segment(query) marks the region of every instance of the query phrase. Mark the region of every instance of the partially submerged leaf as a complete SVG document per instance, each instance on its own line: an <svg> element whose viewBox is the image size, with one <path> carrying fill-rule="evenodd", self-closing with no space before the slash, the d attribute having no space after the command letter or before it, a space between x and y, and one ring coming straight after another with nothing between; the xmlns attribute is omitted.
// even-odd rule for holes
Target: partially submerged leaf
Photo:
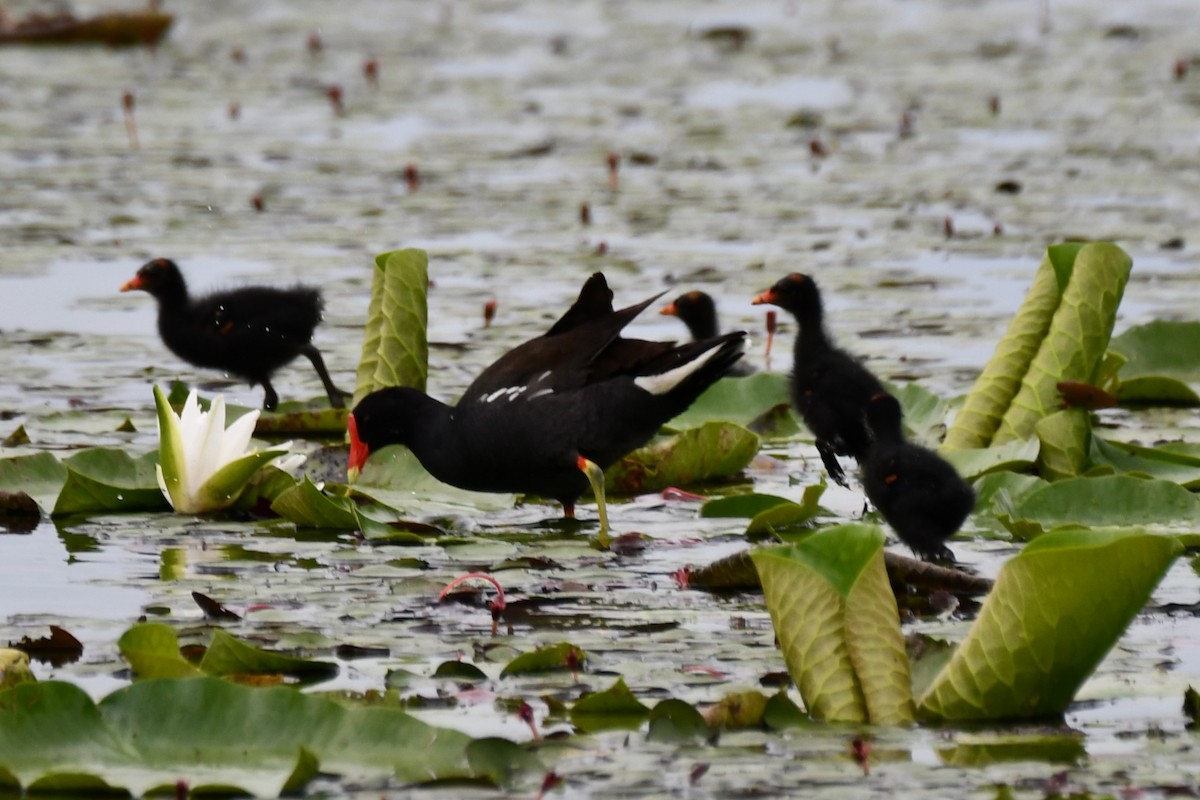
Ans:
<svg viewBox="0 0 1200 800"><path fill-rule="evenodd" d="M649 728L647 736L648 740L660 742L687 742L707 739L712 732L704 716L691 704L675 698L669 698L656 704L649 714Z"/></svg>
<svg viewBox="0 0 1200 800"><path fill-rule="evenodd" d="M579 670L586 659L585 650L567 642L561 642L556 644L520 654L510 661L501 672L501 677L523 674L563 670Z"/></svg>
<svg viewBox="0 0 1200 800"><path fill-rule="evenodd" d="M617 682L607 690L588 694L579 699L570 709L570 717L573 725L586 732L593 732L611 729L637 729L650 713L650 709L640 702L627 687L623 678L618 678Z"/></svg>
<svg viewBox="0 0 1200 800"><path fill-rule="evenodd" d="M634 494L660 491L670 486L684 486L736 475L748 466L760 447L760 437L733 423L711 422L653 442L625 456L605 472L606 491L615 494Z"/></svg>
<svg viewBox="0 0 1200 800"><path fill-rule="evenodd" d="M122 656L130 665L135 676L140 679L193 677L200 676L202 672L181 656L179 646L178 637L173 628L161 623L142 623L132 627L121 636L117 643Z"/></svg>
<svg viewBox="0 0 1200 800"><path fill-rule="evenodd" d="M753 494L734 495L709 501L701 509L701 516L718 518L729 517L751 517L746 532L751 539L762 538L777 531L805 524L824 511L818 502L827 486L823 482L805 487L800 504L777 495Z"/></svg>
<svg viewBox="0 0 1200 800"><path fill-rule="evenodd" d="M760 691L746 691L727 695L705 713L706 724L714 729L729 730L737 730L755 728L761 728L764 724L764 717L769 699Z"/></svg>
<svg viewBox="0 0 1200 800"><path fill-rule="evenodd" d="M1182 548L1176 538L1151 535L1137 529L1075 530L1056 531L1039 538L1005 564L967 637L919 703L921 713L931 718L965 720L1037 718L1060 714L1144 604Z"/></svg>
<svg viewBox="0 0 1200 800"><path fill-rule="evenodd" d="M308 682L329 679L337 674L338 666L334 663L293 657L266 651L247 644L218 628L214 629L212 640L199 666L202 671L212 676L253 675L289 675Z"/></svg>
<svg viewBox="0 0 1200 800"><path fill-rule="evenodd" d="M8 491L13 493L24 492L31 496L43 510L48 511L52 508L67 478L67 468L50 452L41 452L36 454L0 459L0 490Z"/></svg>

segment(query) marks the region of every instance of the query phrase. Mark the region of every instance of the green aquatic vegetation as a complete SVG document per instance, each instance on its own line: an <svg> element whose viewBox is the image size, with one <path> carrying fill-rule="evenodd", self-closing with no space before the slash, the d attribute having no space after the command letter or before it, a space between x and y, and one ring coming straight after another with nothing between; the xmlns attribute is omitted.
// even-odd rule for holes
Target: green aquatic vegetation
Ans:
<svg viewBox="0 0 1200 800"><path fill-rule="evenodd" d="M1092 382L1101 365L1132 264L1130 258L1117 246L1105 243L1055 245L1049 248L1023 304L967 398L945 438L944 449L980 448L1029 438L1037 422L1060 408L1057 384L1062 381Z"/></svg>
<svg viewBox="0 0 1200 800"><path fill-rule="evenodd" d="M392 386L406 386L425 391L428 362L427 321L428 255L424 250L410 248L380 254L376 258L361 357L357 370L354 404L373 391Z"/></svg>
<svg viewBox="0 0 1200 800"><path fill-rule="evenodd" d="M934 651L941 669L913 666L923 688L914 713L922 718L963 720L1036 718L1062 714L1081 686L1124 631L1183 548L1178 538L1147 533L1141 528L1078 528L1047 533L1005 564L966 638L949 657ZM870 526L843 525L823 530L797 546L759 549L752 552L784 659L813 719L902 725L914 719L913 684L895 602L883 567L882 532Z"/></svg>
<svg viewBox="0 0 1200 800"><path fill-rule="evenodd" d="M913 719L911 683L895 598L889 585L883 559L884 532L872 525L839 525L820 531L796 546L758 549L750 554L761 579L765 598L787 667L813 719L830 722L866 722L883 725L907 724Z"/></svg>
<svg viewBox="0 0 1200 800"><path fill-rule="evenodd" d="M1110 351L1120 356L1123 361L1112 382L1114 394L1121 403L1127 405L1200 405L1200 322L1156 320L1149 323L1128 329L1111 341Z"/></svg>

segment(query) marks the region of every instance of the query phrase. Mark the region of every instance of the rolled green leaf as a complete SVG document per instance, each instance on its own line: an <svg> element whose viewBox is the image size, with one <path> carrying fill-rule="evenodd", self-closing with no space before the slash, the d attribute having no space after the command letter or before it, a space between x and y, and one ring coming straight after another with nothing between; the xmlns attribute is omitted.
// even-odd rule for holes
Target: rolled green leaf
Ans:
<svg viewBox="0 0 1200 800"><path fill-rule="evenodd" d="M1046 533L1005 564L966 638L919 702L919 713L932 719L966 720L1039 718L1061 714L1143 605L1183 547L1176 538L1127 529L1071 529Z"/></svg>
<svg viewBox="0 0 1200 800"><path fill-rule="evenodd" d="M856 524L828 527L795 546L759 549L750 554L762 582L766 601L790 674L800 691L810 715L819 720L881 724L907 724L913 717L910 674L895 600L889 585L883 559L884 533L876 526Z"/></svg>
<svg viewBox="0 0 1200 800"><path fill-rule="evenodd" d="M1086 409L1074 408L1061 410L1038 421L1034 430L1040 445L1037 463L1038 474L1048 482L1082 475L1087 466L1091 434L1090 414Z"/></svg>
<svg viewBox="0 0 1200 800"><path fill-rule="evenodd" d="M991 444L1003 415L1020 389L1021 381L1047 333L1055 312L1059 305L1066 280L1059 276L1064 270L1069 275L1070 265L1079 249L1080 245L1059 245L1048 248L1022 305L981 374L945 438L943 448L983 448Z"/></svg>
<svg viewBox="0 0 1200 800"><path fill-rule="evenodd" d="M356 378L355 404L372 391L391 386L406 386L425 391L428 362L427 319L428 257L424 250L410 248L381 254L376 257L376 267L372 281L372 295L368 310L368 319L364 331L364 343Z"/></svg>
<svg viewBox="0 0 1200 800"><path fill-rule="evenodd" d="M1090 382L1107 349L1116 315L1132 265L1130 257L1117 246L1106 243L1091 243L1079 249L1071 275L1046 337L1022 379L1021 387L1005 413L991 444L1027 438L1037 421L1057 411L1062 406L1057 384L1062 381Z"/></svg>

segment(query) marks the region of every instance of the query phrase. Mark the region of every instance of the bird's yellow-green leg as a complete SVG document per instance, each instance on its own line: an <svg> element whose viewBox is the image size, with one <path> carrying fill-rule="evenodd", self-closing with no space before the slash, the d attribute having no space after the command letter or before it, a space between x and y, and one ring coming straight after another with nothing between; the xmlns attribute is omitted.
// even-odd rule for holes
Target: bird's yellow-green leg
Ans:
<svg viewBox="0 0 1200 800"><path fill-rule="evenodd" d="M598 512L600 523L600 530L599 535L602 542L607 540L609 530L606 507L604 485L604 474L602 469L595 463L580 455L577 460L577 466L587 477L598 505Z"/></svg>

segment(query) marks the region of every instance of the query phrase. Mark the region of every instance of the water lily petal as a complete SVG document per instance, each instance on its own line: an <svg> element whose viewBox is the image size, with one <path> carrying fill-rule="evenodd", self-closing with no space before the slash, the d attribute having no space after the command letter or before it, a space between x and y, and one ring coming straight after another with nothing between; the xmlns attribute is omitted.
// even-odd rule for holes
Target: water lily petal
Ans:
<svg viewBox="0 0 1200 800"><path fill-rule="evenodd" d="M185 445L189 450L189 464L192 468L189 472L189 493L193 496L198 495L203 485L222 465L222 443L225 433L225 411L223 395L218 394L211 399L209 412L200 414L201 421L195 432L197 438L189 442L185 439Z"/></svg>
<svg viewBox="0 0 1200 800"><path fill-rule="evenodd" d="M282 471L287 473L293 477L298 477L300 469L307 460L307 456L303 454L287 454L289 455L279 457L273 462L273 466ZM278 450L290 448L292 442L288 441L274 448Z"/></svg>
<svg viewBox="0 0 1200 800"><path fill-rule="evenodd" d="M218 468L246 454L260 411L253 410L238 418L224 432L224 438L222 443Z"/></svg>

